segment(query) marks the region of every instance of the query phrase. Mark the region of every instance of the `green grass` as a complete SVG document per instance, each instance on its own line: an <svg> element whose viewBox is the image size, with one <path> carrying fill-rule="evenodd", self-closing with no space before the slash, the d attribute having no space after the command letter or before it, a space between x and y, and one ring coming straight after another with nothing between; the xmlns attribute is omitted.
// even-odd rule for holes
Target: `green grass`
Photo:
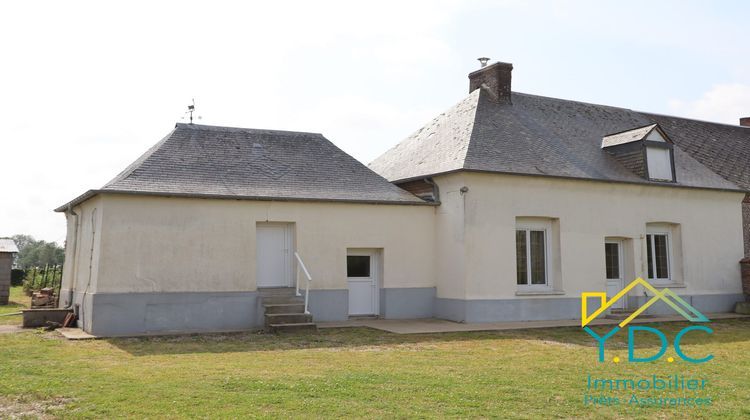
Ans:
<svg viewBox="0 0 750 420"><path fill-rule="evenodd" d="M688 354L714 353L715 359L705 364L667 363L667 356L676 356L672 347L661 361L650 363L611 363L613 355L627 360L626 335L622 331L608 344L607 363L598 363L593 340L579 328L569 328L465 333L398 335L364 328L323 330L319 333L275 336L255 333L83 341L65 341L53 333L30 332L0 335L0 418L15 412L91 418L128 417L142 418L189 417L346 417L391 418L395 417L610 418L670 418L675 417L746 418L750 415L748 382L750 370L750 320L730 320L711 323L714 335L687 334L682 348ZM676 374L709 380L708 388L699 395L712 398L712 405L701 408L639 408L626 405L597 407L583 404L588 374L605 378L636 378ZM657 326L672 340L685 323L665 323ZM655 340L646 340L636 349L639 354L653 353ZM660 393L636 392L649 397ZM669 395L684 396L680 390Z"/></svg>
<svg viewBox="0 0 750 420"><path fill-rule="evenodd" d="M0 315L18 312L30 306L30 298L24 294L21 285L10 289L9 305L4 305L0 306ZM0 325L20 325L22 321L21 316L17 315L18 316L0 316Z"/></svg>

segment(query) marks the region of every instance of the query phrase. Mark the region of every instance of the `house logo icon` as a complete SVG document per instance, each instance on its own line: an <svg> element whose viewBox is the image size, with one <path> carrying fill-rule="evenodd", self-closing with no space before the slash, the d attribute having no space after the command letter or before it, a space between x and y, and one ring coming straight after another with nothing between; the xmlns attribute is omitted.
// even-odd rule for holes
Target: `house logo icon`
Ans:
<svg viewBox="0 0 750 420"><path fill-rule="evenodd" d="M642 278L637 278L608 300L605 292L582 292L581 297L581 327L597 341L599 346L599 361L604 362L604 350L606 341L624 328L656 302L660 300L666 304L687 320L693 323L706 323L710 321L707 317L683 299L667 288L660 290L656 288ZM629 326L628 331L628 361L633 362L648 362L657 360L666 353L669 346L666 336L658 329L645 326ZM619 300L623 298L636 286L641 286L653 295L648 301L637 309L605 335L600 336L590 328L589 324L600 316ZM634 347L635 333L640 331L655 334L661 341L661 349L655 354L648 357L636 357ZM702 325L692 325L682 329L675 337L674 344L675 351L680 358L690 363L703 363L712 359L714 355L708 355L702 358L690 357L683 352L680 343L685 334L692 331L702 331L709 334L714 333L710 328ZM592 298L598 298L600 303L598 308L589 315L588 310L588 301ZM620 358L616 357L612 360L617 364ZM673 358L669 357L668 362L674 362Z"/></svg>

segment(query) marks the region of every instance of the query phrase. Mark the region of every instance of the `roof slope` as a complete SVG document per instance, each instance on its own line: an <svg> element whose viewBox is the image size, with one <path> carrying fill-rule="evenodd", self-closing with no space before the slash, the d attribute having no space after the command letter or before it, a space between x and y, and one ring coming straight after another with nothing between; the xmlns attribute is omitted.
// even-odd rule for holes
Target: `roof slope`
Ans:
<svg viewBox="0 0 750 420"><path fill-rule="evenodd" d="M15 243L12 239L4 238L0 238L0 253L15 253L19 252L19 251Z"/></svg>
<svg viewBox="0 0 750 420"><path fill-rule="evenodd" d="M750 128L746 127L729 125L647 113L641 113L657 123L674 142L680 148L689 153L697 160L715 172L744 189L750 191Z"/></svg>
<svg viewBox="0 0 750 420"><path fill-rule="evenodd" d="M625 109L512 92L512 103L493 103L482 89L477 89L458 105L440 117L444 119L432 135L424 135L424 129L416 133L372 162L369 167L394 182L463 169L468 170L563 177L646 184L665 184L642 178L632 172L601 148L602 138L607 135L650 125L656 122L648 115ZM675 161L677 182L670 185L705 188L734 189L738 187L710 170L676 146ZM474 107L474 122L467 123L463 114L454 111L467 101ZM452 156L445 148L461 149L468 145L463 161L446 161L445 156ZM470 127L458 133L444 133L444 127L464 126ZM675 143L683 133L676 130L666 130ZM434 143L434 139L441 139L440 145ZM417 167L413 162L426 162ZM436 148L439 152L431 156Z"/></svg>
<svg viewBox="0 0 750 420"><path fill-rule="evenodd" d="M182 124L177 124L174 130L122 172L100 189L92 191L74 200L72 204L82 201L96 193L111 192L145 194L217 197L228 198L336 201L411 204L426 204L426 202L392 184L337 147L320 134Z"/></svg>

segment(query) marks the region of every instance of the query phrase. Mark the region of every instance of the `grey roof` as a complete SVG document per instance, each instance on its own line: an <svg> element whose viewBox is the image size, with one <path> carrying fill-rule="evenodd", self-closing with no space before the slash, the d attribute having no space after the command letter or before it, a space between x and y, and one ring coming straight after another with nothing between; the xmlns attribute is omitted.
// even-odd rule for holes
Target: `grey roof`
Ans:
<svg viewBox="0 0 750 420"><path fill-rule="evenodd" d="M0 253L15 253L19 252L19 251L15 243L12 239L2 238L0 238Z"/></svg>
<svg viewBox="0 0 750 420"><path fill-rule="evenodd" d="M98 193L119 193L273 200L303 200L409 204L429 204L392 184L340 149L320 134L312 133L221 127L177 123L175 129L122 172L100 189L90 191L58 209L62 211L69 205L74 205Z"/></svg>
<svg viewBox="0 0 750 420"><path fill-rule="evenodd" d="M547 176L643 184L668 185L662 182L646 180L631 171L600 147L604 136L651 125L657 121L650 115L626 109L512 92L512 103L496 103L481 89L477 89L458 104L372 162L369 167L393 182L397 182L461 170ZM673 186L738 190L738 186L713 172L679 147L681 136L702 134L686 132L679 128L665 131L677 146L674 151L677 182L667 184Z"/></svg>
<svg viewBox="0 0 750 420"><path fill-rule="evenodd" d="M643 113L643 115L657 123L679 148L687 152L698 161L712 170L745 190L750 191L750 128L662 115Z"/></svg>

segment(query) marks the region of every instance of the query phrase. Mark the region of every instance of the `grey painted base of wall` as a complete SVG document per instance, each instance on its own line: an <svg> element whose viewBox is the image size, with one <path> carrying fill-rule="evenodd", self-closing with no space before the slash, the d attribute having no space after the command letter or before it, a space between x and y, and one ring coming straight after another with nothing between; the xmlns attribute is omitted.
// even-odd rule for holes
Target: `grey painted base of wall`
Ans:
<svg viewBox="0 0 750 420"><path fill-rule="evenodd" d="M499 322L580 319L581 315L581 309L580 298L539 298L517 299L487 300L464 300L437 298L435 306L435 317L460 322ZM687 302L703 313L733 312L736 302L744 301L744 294L716 294L706 295L680 296ZM647 309L646 314L653 315L672 315L676 312L663 302L658 302ZM629 297L629 304L638 307L644 303L643 297ZM598 308L598 302L590 301L588 311L592 312Z"/></svg>
<svg viewBox="0 0 750 420"><path fill-rule="evenodd" d="M149 334L230 331L250 330L263 327L262 309L256 292L202 292L200 293L105 293L87 294L85 298L76 293L76 303L83 302L83 309L80 314L83 330L98 336L127 336Z"/></svg>
<svg viewBox="0 0 750 420"><path fill-rule="evenodd" d="M72 300L80 315L79 325L86 331L97 336L131 336L135 335L250 330L263 327L263 309L257 292L202 292L198 293L119 293L89 294L75 293ZM491 300L467 300L435 298L435 288L386 288L380 290L380 317L389 319L428 318L435 317L460 322L492 322L579 319L581 313L580 298L526 298ZM309 308L315 322L348 320L348 290L343 289L310 290ZM702 295L681 296L702 313L732 312L736 303L745 299L743 294ZM675 313L666 305L659 301L648 309L646 313L657 315ZM629 304L640 306L645 302L644 297L629 297ZM61 292L61 306L67 306L70 300L68 291ZM589 312L597 308L593 301Z"/></svg>
<svg viewBox="0 0 750 420"><path fill-rule="evenodd" d="M429 318L434 316L434 309L436 290L433 286L426 288L381 288L379 298L379 317L391 319ZM348 289L328 289L326 290L310 290L309 309L315 321L342 321L349 319L348 300Z"/></svg>
<svg viewBox="0 0 750 420"><path fill-rule="evenodd" d="M680 295L681 298L701 312L706 313L733 312L737 302L745 301L745 296L739 292L738 294L717 294L695 295ZM659 301L648 307L645 313L651 315L674 315L676 311L663 302ZM647 298L643 296L631 296L628 303L634 307L639 307L647 302Z"/></svg>

